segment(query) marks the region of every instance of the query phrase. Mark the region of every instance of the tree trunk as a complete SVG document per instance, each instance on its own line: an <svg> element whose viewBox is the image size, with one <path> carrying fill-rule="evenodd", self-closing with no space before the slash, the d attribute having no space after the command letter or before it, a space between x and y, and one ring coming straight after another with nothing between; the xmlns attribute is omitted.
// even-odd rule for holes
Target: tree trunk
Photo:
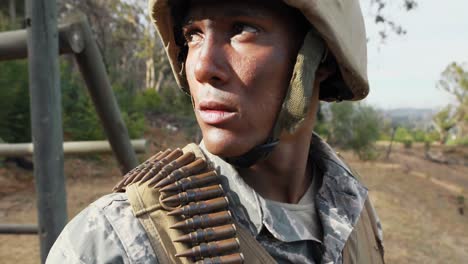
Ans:
<svg viewBox="0 0 468 264"><path fill-rule="evenodd" d="M156 89L155 78L155 65L154 60L151 55L151 57L146 60L146 89ZM159 83L159 78L158 80L158 85Z"/></svg>
<svg viewBox="0 0 468 264"><path fill-rule="evenodd" d="M391 141L387 150L386 155L386 159L388 160L390 156L392 150L392 146L393 144L396 131L396 128L393 128L392 130Z"/></svg>
<svg viewBox="0 0 468 264"><path fill-rule="evenodd" d="M156 82L155 88L156 92L160 93L159 92L161 91L163 82L164 82L166 73L167 73L167 67L163 67L159 72L157 83Z"/></svg>

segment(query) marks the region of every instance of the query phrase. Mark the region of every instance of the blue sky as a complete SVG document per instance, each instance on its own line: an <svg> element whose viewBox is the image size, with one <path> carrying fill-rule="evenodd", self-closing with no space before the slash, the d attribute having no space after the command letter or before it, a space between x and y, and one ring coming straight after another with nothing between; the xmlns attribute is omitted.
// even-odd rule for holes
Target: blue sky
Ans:
<svg viewBox="0 0 468 264"><path fill-rule="evenodd" d="M375 24L368 5L368 1L361 1L369 39L368 54L369 63L368 67L371 92L365 102L382 109L389 109L405 107L422 108L441 108L453 100L449 95L437 87L436 83L440 78L441 73L450 62L468 62L468 0L420 0L417 9L408 13L396 4L403 1L389 0L394 4L388 7L387 12L391 19L402 25L408 33L403 36L390 35L384 44L380 43L377 33L378 29Z"/></svg>

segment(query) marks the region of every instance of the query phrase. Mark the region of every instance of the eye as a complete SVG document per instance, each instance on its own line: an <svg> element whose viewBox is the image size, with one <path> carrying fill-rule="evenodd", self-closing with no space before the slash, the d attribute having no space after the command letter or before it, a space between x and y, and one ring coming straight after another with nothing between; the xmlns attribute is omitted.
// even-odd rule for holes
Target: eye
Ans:
<svg viewBox="0 0 468 264"><path fill-rule="evenodd" d="M237 40L248 40L248 39L256 36L259 32L260 31L258 27L249 24L243 23L235 23L233 27L233 37Z"/></svg>
<svg viewBox="0 0 468 264"><path fill-rule="evenodd" d="M199 30L193 29L184 29L184 30L183 34L187 45L189 46L194 45L198 43L203 39L202 34Z"/></svg>

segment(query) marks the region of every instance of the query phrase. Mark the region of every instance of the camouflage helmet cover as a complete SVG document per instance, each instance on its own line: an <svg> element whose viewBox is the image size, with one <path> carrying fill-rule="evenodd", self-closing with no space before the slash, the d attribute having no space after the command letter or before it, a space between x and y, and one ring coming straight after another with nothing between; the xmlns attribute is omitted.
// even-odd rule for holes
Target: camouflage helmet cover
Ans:
<svg viewBox="0 0 468 264"><path fill-rule="evenodd" d="M340 100L359 100L365 98L369 91L369 87L367 75L367 56L366 35L363 18L358 0L283 0L286 4L299 10L324 40L329 51L337 63L340 70L323 83L320 93L320 98L327 101ZM164 45L178 85L185 90L189 88L183 73L183 66L178 59L181 49L176 43L173 18L171 10L170 0L149 0L149 8L152 20L155 25Z"/></svg>

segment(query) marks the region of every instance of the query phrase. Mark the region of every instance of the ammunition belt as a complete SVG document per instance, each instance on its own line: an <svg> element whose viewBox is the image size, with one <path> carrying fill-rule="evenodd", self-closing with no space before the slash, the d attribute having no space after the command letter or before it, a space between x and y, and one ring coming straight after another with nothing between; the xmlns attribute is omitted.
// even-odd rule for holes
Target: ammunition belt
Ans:
<svg viewBox="0 0 468 264"><path fill-rule="evenodd" d="M184 258L189 261L199 263L217 263L222 264L233 263L244 263L244 257L240 251L240 245L236 227L231 213L228 208L229 201L220 183L220 176L207 163L203 158L197 157L194 152L177 149L173 150L169 149L158 153L125 175L123 179L114 187L113 191L122 191L132 184L145 184L150 188L158 189L159 194L159 207L155 210L166 210L168 217L176 217L178 221L169 228L181 231L183 236L172 238L173 243L184 243L187 249L182 252L177 252L173 255L177 258Z"/></svg>

